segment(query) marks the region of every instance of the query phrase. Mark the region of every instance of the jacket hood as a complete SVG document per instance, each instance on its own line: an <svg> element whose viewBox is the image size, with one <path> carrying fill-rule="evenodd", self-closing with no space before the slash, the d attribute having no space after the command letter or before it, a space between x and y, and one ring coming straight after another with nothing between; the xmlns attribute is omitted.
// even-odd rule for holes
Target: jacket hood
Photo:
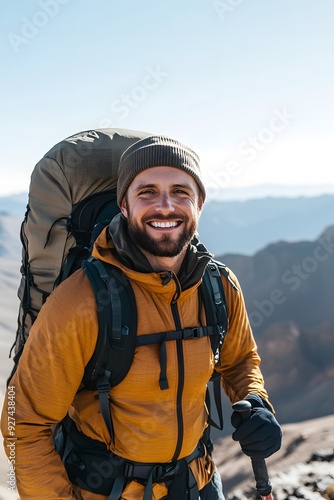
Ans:
<svg viewBox="0 0 334 500"><path fill-rule="evenodd" d="M92 255L102 260L113 264L120 268L133 279L135 274L139 273L146 275L146 281L154 276L158 279L160 286L162 279L168 280L168 276L172 277L172 273L163 269L159 272L155 272L147 259L128 234L126 218L121 214L117 214L108 227L104 229L97 239L95 243ZM179 272L177 278L182 292L196 285L198 286L204 273L207 264L212 257L203 244L195 236L189 245ZM130 274L127 270L133 271Z"/></svg>

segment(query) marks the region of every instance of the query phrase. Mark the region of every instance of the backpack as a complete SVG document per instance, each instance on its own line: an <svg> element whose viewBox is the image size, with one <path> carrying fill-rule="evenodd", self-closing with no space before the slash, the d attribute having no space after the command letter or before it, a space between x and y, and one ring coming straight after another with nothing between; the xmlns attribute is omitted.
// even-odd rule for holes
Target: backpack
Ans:
<svg viewBox="0 0 334 500"><path fill-rule="evenodd" d="M100 231L119 211L116 199L117 171L121 155L130 145L149 134L144 132L110 128L85 131L69 137L55 145L37 164L32 172L27 206L25 216L21 226L22 260L21 272L22 276L18 291L20 302L16 338L11 350L15 352L14 363L17 363L31 328L44 302L57 285L80 267L82 261L90 255L93 243Z"/></svg>

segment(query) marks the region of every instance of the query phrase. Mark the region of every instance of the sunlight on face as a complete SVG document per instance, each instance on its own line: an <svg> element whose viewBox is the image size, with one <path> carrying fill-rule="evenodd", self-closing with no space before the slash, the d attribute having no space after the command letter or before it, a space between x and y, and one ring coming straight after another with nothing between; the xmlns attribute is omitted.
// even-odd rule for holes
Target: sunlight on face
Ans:
<svg viewBox="0 0 334 500"><path fill-rule="evenodd" d="M202 206L202 201L197 184L191 176L182 170L171 167L154 167L146 170L137 175L131 184L121 204L122 213L127 217L129 234L136 244L151 255L162 257L174 257L180 254L188 245L197 229L199 217Z"/></svg>

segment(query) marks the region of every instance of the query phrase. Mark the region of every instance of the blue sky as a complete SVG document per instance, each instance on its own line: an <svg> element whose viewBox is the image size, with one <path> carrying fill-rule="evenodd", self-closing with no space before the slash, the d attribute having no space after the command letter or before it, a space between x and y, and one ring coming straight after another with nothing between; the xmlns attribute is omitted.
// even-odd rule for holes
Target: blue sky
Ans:
<svg viewBox="0 0 334 500"><path fill-rule="evenodd" d="M92 128L117 127L167 134L188 144L200 154L207 186L212 196L222 189L265 184L316 186L319 192L334 189L333 157L334 73L334 2L330 0L203 0L137 1L37 0L6 2L0 21L2 74L0 85L2 99L1 166L0 195L28 190L30 173L37 162L53 145L71 134Z"/></svg>

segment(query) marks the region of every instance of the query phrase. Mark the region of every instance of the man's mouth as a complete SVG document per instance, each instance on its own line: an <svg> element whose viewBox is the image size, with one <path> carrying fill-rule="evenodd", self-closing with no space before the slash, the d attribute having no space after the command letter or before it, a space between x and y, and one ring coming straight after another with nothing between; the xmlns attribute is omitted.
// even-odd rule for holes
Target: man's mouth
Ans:
<svg viewBox="0 0 334 500"><path fill-rule="evenodd" d="M157 228L173 228L178 227L181 223L183 221L151 221L147 223L152 227Z"/></svg>

